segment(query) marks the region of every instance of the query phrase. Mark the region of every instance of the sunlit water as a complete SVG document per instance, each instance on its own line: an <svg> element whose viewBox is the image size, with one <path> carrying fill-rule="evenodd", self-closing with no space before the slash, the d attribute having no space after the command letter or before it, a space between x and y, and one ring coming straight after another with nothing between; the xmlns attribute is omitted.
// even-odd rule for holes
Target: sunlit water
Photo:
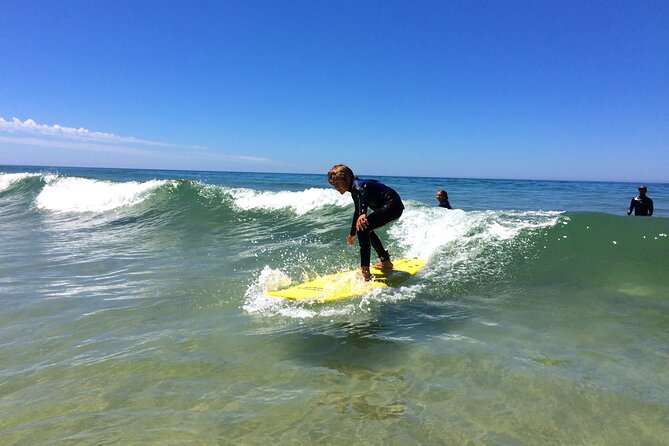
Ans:
<svg viewBox="0 0 669 446"><path fill-rule="evenodd" d="M402 194L407 208L401 219L379 232L393 255L425 257L426 268L402 286L334 304L297 303L263 295L267 289L355 267L359 253L345 244L352 213L351 198L328 188L324 176L4 167L0 176L0 444L205 444L666 444L669 433L669 364L668 185L648 185L657 210L651 219L624 216L636 185L617 183L578 183L410 178L381 178ZM456 211L435 208L434 190L446 188Z"/></svg>

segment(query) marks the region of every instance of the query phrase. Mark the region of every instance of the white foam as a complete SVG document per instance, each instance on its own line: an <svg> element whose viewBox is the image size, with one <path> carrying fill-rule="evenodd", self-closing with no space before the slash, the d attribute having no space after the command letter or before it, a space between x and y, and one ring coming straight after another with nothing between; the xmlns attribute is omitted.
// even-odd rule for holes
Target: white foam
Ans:
<svg viewBox="0 0 669 446"><path fill-rule="evenodd" d="M482 223L486 225L486 231L491 238L499 240L509 240L515 238L523 231L555 226L558 222L558 218L561 212L555 211L486 211L480 214ZM563 220L562 224L569 224Z"/></svg>
<svg viewBox="0 0 669 446"><path fill-rule="evenodd" d="M48 178L46 185L36 199L36 204L39 208L59 212L91 212L98 213L122 207L135 205L141 202L154 191L169 182L165 181L153 180L141 183L135 182L116 183L105 181L81 178L61 177Z"/></svg>
<svg viewBox="0 0 669 446"><path fill-rule="evenodd" d="M261 272L257 280L249 286L245 293L245 302L242 308L250 313L258 313L278 308L282 302L282 299L265 295L265 292L280 289L290 285L291 279L284 273L280 270L271 268L266 265Z"/></svg>
<svg viewBox="0 0 669 446"><path fill-rule="evenodd" d="M254 283L250 285L245 293L245 300L242 307L247 313L269 316L276 315L296 319L306 319L318 317L336 318L340 316L349 317L353 314L370 314L377 308L379 303L411 299L415 298L417 293L422 289L422 285L405 286L394 288L374 288L360 297L334 303L326 304L308 300L296 301L265 295L267 291L282 289L289 286L293 281L282 271L265 266ZM360 286L365 283L360 276ZM352 280L350 277L345 280Z"/></svg>
<svg viewBox="0 0 669 446"><path fill-rule="evenodd" d="M264 292L278 290L287 287L291 284L291 279L284 273L280 270L276 269L276 270L266 266L261 273L257 283L258 289Z"/></svg>
<svg viewBox="0 0 669 446"><path fill-rule="evenodd" d="M0 173L0 192L9 189L13 184L26 178L35 177L40 177L40 174L32 173Z"/></svg>
<svg viewBox="0 0 669 446"><path fill-rule="evenodd" d="M469 271L473 268L488 270L501 267L496 261L489 264L480 256L491 248L514 239L524 232L558 225L560 212L512 211L478 211L446 210L409 202L407 208L400 219L389 226L387 235L382 237L387 246L392 243L399 252L390 252L395 257L420 257L427 261L426 268L419 274L428 277L435 275L454 274L458 271ZM414 299L424 287L420 282L394 288L377 288L373 292L358 298L326 305L291 301L264 295L265 291L283 288L291 284L287 273L266 266L260 274L256 282L248 288L243 309L248 312L267 316L278 315L297 319L359 315L373 313L378 306L388 302ZM440 265L429 260L436 253L446 254L439 259Z"/></svg>
<svg viewBox="0 0 669 446"><path fill-rule="evenodd" d="M533 212L477 211L467 212L460 210L445 210L441 208L409 207L405 211L399 221L390 226L389 234L405 248L404 256L428 259L436 252L440 250L446 245L475 240L490 242L513 239L519 235L522 231L557 225L559 212Z"/></svg>
<svg viewBox="0 0 669 446"><path fill-rule="evenodd" d="M446 211L440 208L419 208L407 208L399 221L390 226L389 233L392 237L408 248L403 256L410 257L417 257L429 260L433 253L445 245L464 236L471 225L470 220L465 212L461 210Z"/></svg>
<svg viewBox="0 0 669 446"><path fill-rule="evenodd" d="M252 210L256 209L267 210L272 210L291 209L298 215L302 215L319 208L330 205L343 206L351 205L352 201L349 193L341 195L333 189L312 188L302 191L293 192L289 191L281 191L277 192L265 191L260 191L249 189L235 188L237 189L224 189L233 197L235 206L243 210Z"/></svg>

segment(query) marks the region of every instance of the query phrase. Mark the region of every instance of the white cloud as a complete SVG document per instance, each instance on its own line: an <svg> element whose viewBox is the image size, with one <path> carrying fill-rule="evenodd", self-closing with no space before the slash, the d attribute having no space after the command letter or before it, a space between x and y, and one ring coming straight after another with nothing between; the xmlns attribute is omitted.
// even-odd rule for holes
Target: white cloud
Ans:
<svg viewBox="0 0 669 446"><path fill-rule="evenodd" d="M62 137L72 139L76 139L95 140L99 142L126 143L168 147L176 147L175 145L160 142L121 136L110 133L96 132L83 128L78 128L64 127L57 124L51 126L37 123L31 119L27 119L23 121L15 117L10 120L6 120L0 116L0 131L11 132L36 134L45 136Z"/></svg>
<svg viewBox="0 0 669 446"><path fill-rule="evenodd" d="M157 141L146 140L109 133L91 131L84 128L78 128L64 127L57 124L53 125L40 124L31 119L21 120L17 118L6 120L0 116L0 142L12 145L26 145L45 148L55 148L91 152L105 152L128 156L155 157L178 159L185 159L196 157L201 160L238 161L267 164L276 164L276 162L266 158L243 155L234 155L215 152L205 147L176 145ZM10 134L2 137L1 133ZM166 152L165 148L173 149Z"/></svg>
<svg viewBox="0 0 669 446"><path fill-rule="evenodd" d="M143 156L150 154L161 154L157 151L146 148L130 148L126 146L115 144L102 144L91 141L65 141L57 138L53 139L35 137L26 135L18 136L4 136L0 135L0 143L5 143L9 145L25 145L44 148L51 148L72 150L90 152L115 153L128 155Z"/></svg>

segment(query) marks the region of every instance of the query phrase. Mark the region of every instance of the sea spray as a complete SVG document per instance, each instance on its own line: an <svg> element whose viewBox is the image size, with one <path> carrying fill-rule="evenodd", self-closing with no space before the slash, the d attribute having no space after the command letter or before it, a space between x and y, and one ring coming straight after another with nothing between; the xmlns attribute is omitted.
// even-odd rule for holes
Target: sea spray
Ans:
<svg viewBox="0 0 669 446"><path fill-rule="evenodd" d="M405 212L399 220L379 230L394 258L417 257L427 260L427 265L416 278L397 288L378 289L352 300L359 308L349 304L348 311L356 312L371 302L376 303L412 299L419 294L425 279L428 283L444 281L450 286L473 282L500 281L519 252L531 252L532 246L524 246L526 238L533 239L538 231L555 226L560 216L559 212L516 212L506 211L466 212L460 210L448 211L409 201ZM328 252L315 251L306 243L301 246L302 260L293 264L287 263L281 273L299 283L315 276L304 276L304 262L330 264L335 259ZM268 314L277 313L275 300L269 299L260 292L255 281L247 290L244 309L250 312ZM339 267L338 272L354 268L358 261L358 249L350 249L348 253L348 260ZM299 317L306 317L302 311L291 314L286 307L301 307L312 302L285 301L280 313ZM259 283L276 283L266 265L258 278ZM309 316L323 315L318 305L309 311ZM339 230L343 235L348 227L344 220ZM342 210L338 215L349 215Z"/></svg>

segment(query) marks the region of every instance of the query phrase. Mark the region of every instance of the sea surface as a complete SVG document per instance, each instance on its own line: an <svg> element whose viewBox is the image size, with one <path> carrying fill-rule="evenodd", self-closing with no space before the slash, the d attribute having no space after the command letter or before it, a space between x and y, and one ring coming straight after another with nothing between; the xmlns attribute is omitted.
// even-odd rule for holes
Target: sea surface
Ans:
<svg viewBox="0 0 669 446"><path fill-rule="evenodd" d="M647 184L656 208L653 218L629 217L625 213L637 184L617 183L378 177L400 193L407 207L401 219L377 231L394 257L415 256L427 259L426 267L401 287L379 290L356 299L331 304L299 303L265 296L264 291L358 266L358 249L345 245L353 209L349 194L339 195L321 175L308 175L0 166L0 445L408 445L667 445L669 432L669 184ZM435 190L447 189L454 211L436 207Z"/></svg>

